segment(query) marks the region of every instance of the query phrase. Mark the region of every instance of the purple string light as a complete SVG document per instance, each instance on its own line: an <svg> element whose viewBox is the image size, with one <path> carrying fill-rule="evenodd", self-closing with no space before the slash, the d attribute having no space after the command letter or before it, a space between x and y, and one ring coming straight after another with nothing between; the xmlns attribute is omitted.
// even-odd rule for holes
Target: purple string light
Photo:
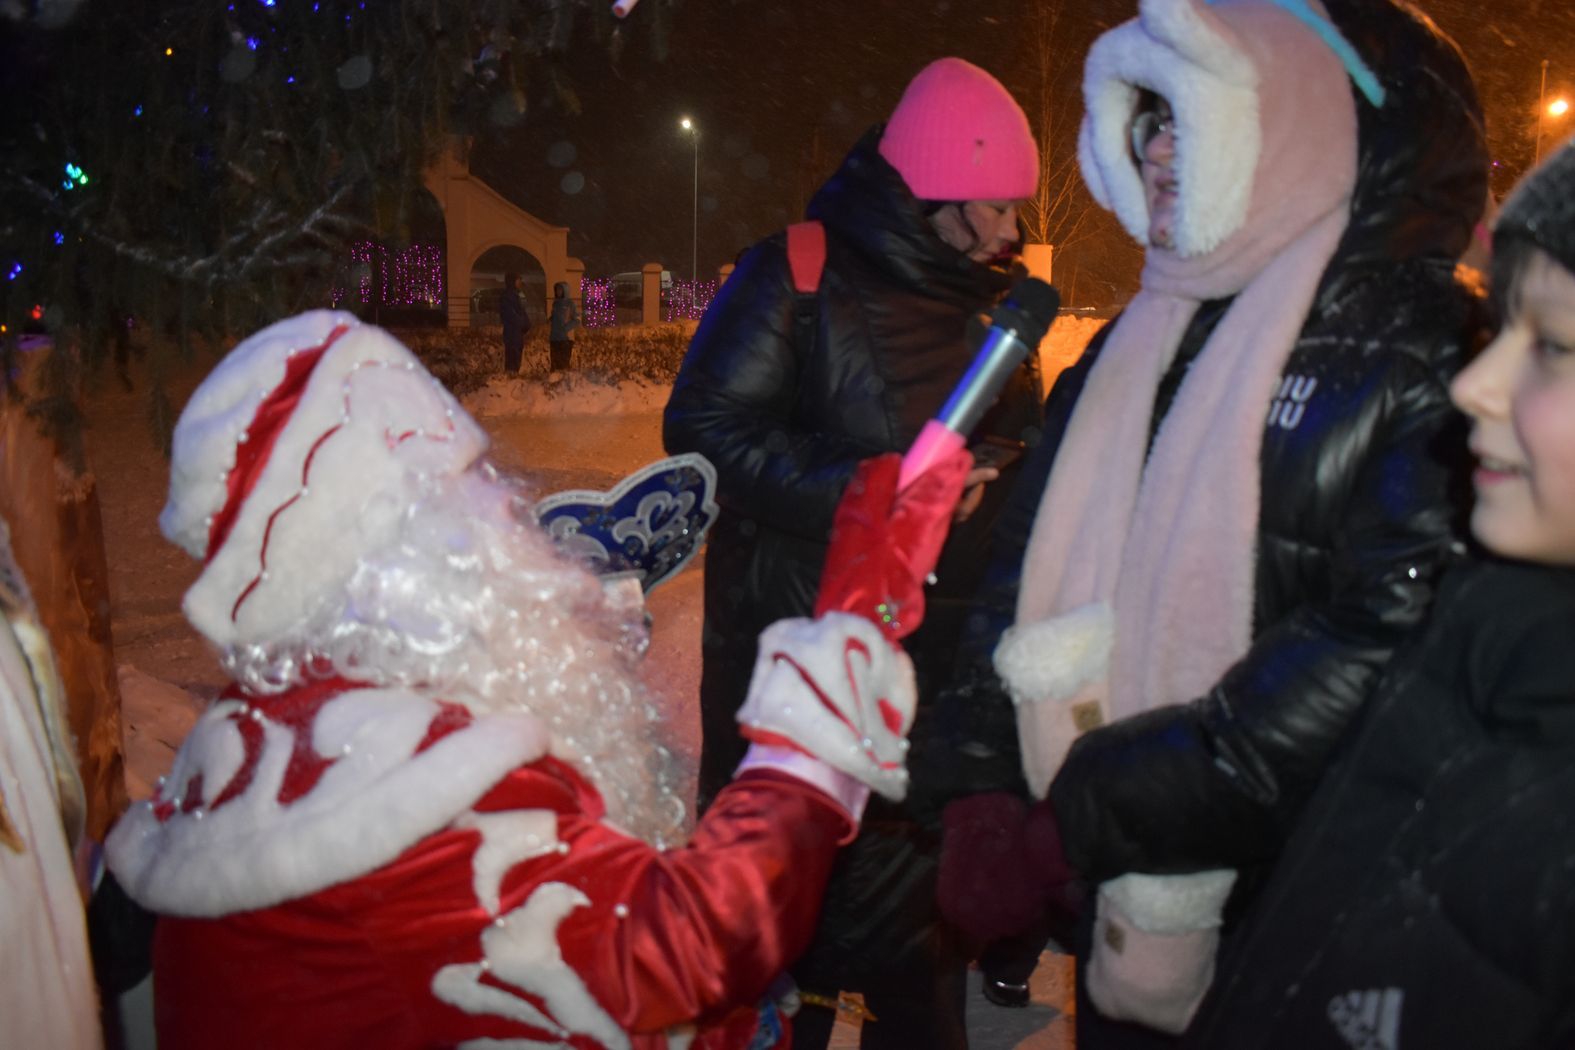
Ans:
<svg viewBox="0 0 1575 1050"><path fill-rule="evenodd" d="M670 322L700 319L714 298L717 290L716 280L698 281L674 279L667 299L666 320Z"/></svg>
<svg viewBox="0 0 1575 1050"><path fill-rule="evenodd" d="M351 273L360 270L358 286L354 291L336 286L329 290L330 301L336 306L345 299L355 296L361 305L442 307L446 301L444 251L440 245L424 243L414 244L394 252L378 242L363 239L350 247Z"/></svg>
<svg viewBox="0 0 1575 1050"><path fill-rule="evenodd" d="M588 328L615 327L618 323L616 309L614 284L610 278L584 278L581 283L583 324Z"/></svg>

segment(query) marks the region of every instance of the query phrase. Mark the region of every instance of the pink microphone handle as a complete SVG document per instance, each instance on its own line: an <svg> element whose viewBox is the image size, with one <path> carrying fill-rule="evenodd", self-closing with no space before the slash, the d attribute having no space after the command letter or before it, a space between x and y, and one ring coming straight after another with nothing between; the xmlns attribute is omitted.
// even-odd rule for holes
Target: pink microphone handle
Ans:
<svg viewBox="0 0 1575 1050"><path fill-rule="evenodd" d="M939 419L931 419L926 423L919 436L903 458L899 475L898 490L905 488L936 461L963 448L966 442L963 436L949 429Z"/></svg>

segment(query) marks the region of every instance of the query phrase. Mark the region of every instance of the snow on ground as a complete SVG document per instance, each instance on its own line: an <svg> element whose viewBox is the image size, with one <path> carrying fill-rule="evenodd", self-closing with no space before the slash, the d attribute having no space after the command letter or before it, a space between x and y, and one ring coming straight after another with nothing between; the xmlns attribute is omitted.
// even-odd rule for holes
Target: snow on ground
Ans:
<svg viewBox="0 0 1575 1050"><path fill-rule="evenodd" d="M629 380L616 385L594 382L576 373L553 372L544 382L500 375L483 388L465 396L462 400L468 410L479 419L513 416L587 416L661 413L671 386L642 380Z"/></svg>

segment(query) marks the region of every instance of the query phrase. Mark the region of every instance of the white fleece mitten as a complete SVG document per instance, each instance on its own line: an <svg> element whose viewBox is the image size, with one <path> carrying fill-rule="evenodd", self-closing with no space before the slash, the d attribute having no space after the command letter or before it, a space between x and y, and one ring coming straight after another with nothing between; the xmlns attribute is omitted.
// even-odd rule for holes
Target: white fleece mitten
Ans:
<svg viewBox="0 0 1575 1050"><path fill-rule="evenodd" d="M914 717L917 694L909 656L893 647L871 621L853 614L833 612L814 620L798 618L776 622L762 633L750 688L737 717L745 736L759 744L790 746L856 779L889 799L900 800L906 795L908 776L905 766L906 736Z"/></svg>

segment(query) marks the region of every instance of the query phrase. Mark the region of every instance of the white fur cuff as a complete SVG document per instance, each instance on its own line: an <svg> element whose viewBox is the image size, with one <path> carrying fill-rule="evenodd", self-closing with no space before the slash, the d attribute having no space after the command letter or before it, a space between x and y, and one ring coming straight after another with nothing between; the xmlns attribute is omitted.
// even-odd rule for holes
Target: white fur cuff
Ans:
<svg viewBox="0 0 1575 1050"><path fill-rule="evenodd" d="M820 791L848 813L855 823L860 821L870 793L870 788L854 778L802 752L789 748L752 743L734 776L752 769L769 769L789 775Z"/></svg>
<svg viewBox="0 0 1575 1050"><path fill-rule="evenodd" d="M1138 929L1148 933L1170 935L1212 928L1220 926L1223 908L1238 875L1234 869L1219 869L1180 875L1158 875L1130 873L1103 883L1100 889Z"/></svg>

